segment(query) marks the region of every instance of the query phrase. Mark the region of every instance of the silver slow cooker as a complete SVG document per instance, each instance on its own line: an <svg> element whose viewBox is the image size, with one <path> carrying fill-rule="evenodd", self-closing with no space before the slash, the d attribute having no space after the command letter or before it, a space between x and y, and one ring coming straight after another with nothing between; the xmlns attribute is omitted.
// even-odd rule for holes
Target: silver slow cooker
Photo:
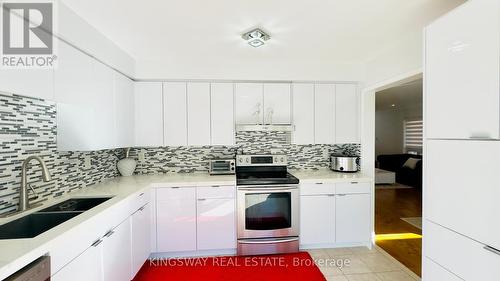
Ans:
<svg viewBox="0 0 500 281"><path fill-rule="evenodd" d="M330 169L334 171L341 172L356 172L358 171L359 161L359 157L357 156L352 156L340 155L332 154L330 158Z"/></svg>

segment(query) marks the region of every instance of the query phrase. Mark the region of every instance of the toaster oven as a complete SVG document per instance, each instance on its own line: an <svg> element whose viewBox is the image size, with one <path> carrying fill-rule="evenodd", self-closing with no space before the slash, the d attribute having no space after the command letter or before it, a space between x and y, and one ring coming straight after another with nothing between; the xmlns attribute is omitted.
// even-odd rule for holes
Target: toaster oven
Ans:
<svg viewBox="0 0 500 281"><path fill-rule="evenodd" d="M210 175L226 175L235 174L235 160L233 159L215 159L209 161L209 171Z"/></svg>

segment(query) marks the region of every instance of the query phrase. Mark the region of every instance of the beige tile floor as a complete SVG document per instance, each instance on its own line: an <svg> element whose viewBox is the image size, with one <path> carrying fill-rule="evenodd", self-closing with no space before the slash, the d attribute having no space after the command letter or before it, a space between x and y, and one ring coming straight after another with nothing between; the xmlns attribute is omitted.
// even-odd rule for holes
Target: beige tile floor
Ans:
<svg viewBox="0 0 500 281"><path fill-rule="evenodd" d="M375 246L371 250L365 247L326 249L320 249L308 250L311 256L315 259L318 266L328 281L417 281L421 279L395 259L388 254L381 248ZM322 260L329 264L321 264ZM344 261L346 265L338 265Z"/></svg>

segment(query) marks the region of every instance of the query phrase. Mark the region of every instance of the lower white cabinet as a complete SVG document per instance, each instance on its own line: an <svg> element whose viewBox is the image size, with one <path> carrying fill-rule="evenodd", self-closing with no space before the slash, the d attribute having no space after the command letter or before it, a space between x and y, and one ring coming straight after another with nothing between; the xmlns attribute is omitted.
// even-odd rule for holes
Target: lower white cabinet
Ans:
<svg viewBox="0 0 500 281"><path fill-rule="evenodd" d="M69 280L76 281L102 281L102 261L101 257L102 245L100 244L103 240L99 240L95 244L91 246L84 252L63 268L52 276L50 280L55 281L65 281Z"/></svg>
<svg viewBox="0 0 500 281"><path fill-rule="evenodd" d="M463 280L447 270L442 267L433 261L426 257L424 257L422 261L423 273L422 279L428 281L459 281Z"/></svg>
<svg viewBox="0 0 500 281"><path fill-rule="evenodd" d="M157 248L158 252L171 252L192 251L196 250L196 187L184 187L180 188L157 188Z"/></svg>
<svg viewBox="0 0 500 281"><path fill-rule="evenodd" d="M347 243L368 242L370 241L371 209L371 198L370 194L337 194L335 197L336 205L335 203L336 241L338 243Z"/></svg>
<svg viewBox="0 0 500 281"><path fill-rule="evenodd" d="M103 280L131 280L131 230L130 217L114 229L110 231L103 237L102 248L102 264Z"/></svg>
<svg viewBox="0 0 500 281"><path fill-rule="evenodd" d="M311 195L301 196L300 201L301 210L300 213L300 245L323 244L328 244L335 241L335 199L334 194L324 194L322 195Z"/></svg>
<svg viewBox="0 0 500 281"><path fill-rule="evenodd" d="M131 216L131 239L132 243L131 250L132 277L136 275L144 263L149 257L151 252L151 238L150 229L151 219L151 210L150 204L146 204L146 205L142 207Z"/></svg>

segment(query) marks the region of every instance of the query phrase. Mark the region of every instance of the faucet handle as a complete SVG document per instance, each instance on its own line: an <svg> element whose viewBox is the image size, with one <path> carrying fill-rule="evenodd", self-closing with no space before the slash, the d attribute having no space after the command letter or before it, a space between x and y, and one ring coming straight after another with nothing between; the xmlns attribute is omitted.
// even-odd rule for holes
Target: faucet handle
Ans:
<svg viewBox="0 0 500 281"><path fill-rule="evenodd" d="M28 183L27 185L30 189L34 195L38 196L38 194L32 186L32 185Z"/></svg>

